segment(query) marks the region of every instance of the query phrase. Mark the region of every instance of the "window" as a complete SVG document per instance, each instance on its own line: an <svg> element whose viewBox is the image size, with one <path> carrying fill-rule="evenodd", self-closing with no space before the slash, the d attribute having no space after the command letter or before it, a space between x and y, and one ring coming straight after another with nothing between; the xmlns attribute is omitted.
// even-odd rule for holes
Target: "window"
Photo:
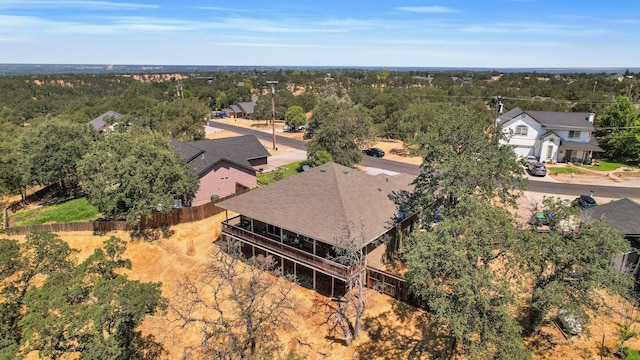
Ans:
<svg viewBox="0 0 640 360"><path fill-rule="evenodd" d="M522 126L517 126L515 130L515 135L517 135L526 136L528 132L528 127L526 126L524 126L520 125Z"/></svg>
<svg viewBox="0 0 640 360"><path fill-rule="evenodd" d="M579 131L569 131L569 138L572 139L580 138L581 132Z"/></svg>
<svg viewBox="0 0 640 360"><path fill-rule="evenodd" d="M267 224L267 233L278 236L280 236L281 229L279 227L269 224Z"/></svg>

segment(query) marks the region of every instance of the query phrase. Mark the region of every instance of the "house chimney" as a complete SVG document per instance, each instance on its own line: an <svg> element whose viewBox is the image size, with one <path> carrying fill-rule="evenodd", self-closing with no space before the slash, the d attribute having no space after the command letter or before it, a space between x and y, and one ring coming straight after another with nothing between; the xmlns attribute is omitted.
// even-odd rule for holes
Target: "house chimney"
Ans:
<svg viewBox="0 0 640 360"><path fill-rule="evenodd" d="M593 124L594 123L595 113L589 113L587 119L588 122Z"/></svg>
<svg viewBox="0 0 640 360"><path fill-rule="evenodd" d="M201 159L204 159L204 153L201 154Z"/></svg>

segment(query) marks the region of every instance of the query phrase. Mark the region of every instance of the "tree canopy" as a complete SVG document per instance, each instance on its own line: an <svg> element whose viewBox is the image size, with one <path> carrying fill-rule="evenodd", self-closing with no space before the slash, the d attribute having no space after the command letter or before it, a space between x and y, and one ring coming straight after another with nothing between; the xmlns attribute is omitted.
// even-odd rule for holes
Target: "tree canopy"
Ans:
<svg viewBox="0 0 640 360"><path fill-rule="evenodd" d="M285 124L295 131L301 126L306 124L307 120L303 108L297 105L292 105L287 111L285 115Z"/></svg>
<svg viewBox="0 0 640 360"><path fill-rule="evenodd" d="M124 133L112 133L102 141L96 143L78 165L78 171L88 201L99 209L103 215L112 218L123 218L132 223L136 223L141 217L158 210L168 211L178 198L186 204L190 202L198 188L199 182L192 168L171 148L167 139L154 133L139 129L133 129Z"/></svg>
<svg viewBox="0 0 640 360"><path fill-rule="evenodd" d="M516 255L515 260L526 278L531 280L528 309L529 331L535 331L552 309L564 308L571 311L585 324L588 318L585 308L595 308L594 290L604 288L621 295L626 296L632 285L632 278L610 265L614 256L631 251L630 245L623 235L602 220L580 219L577 208L571 207L568 201L552 198L545 198L541 206L547 214L552 214L551 232L539 233L533 230L526 230L521 237L522 241L513 243L512 253Z"/></svg>
<svg viewBox="0 0 640 360"><path fill-rule="evenodd" d="M636 160L640 159L640 109L636 108L632 102L626 97L618 97L613 103L608 105L604 110L602 114L596 117L597 135L600 139L598 143L606 150L608 155L614 158L622 160Z"/></svg>
<svg viewBox="0 0 640 360"><path fill-rule="evenodd" d="M527 352L520 337L521 328L512 314L515 304L513 293L504 274L498 270L509 257L506 252L494 250L496 245L500 248L509 248L511 243L517 239L517 226L509 213L501 208L492 206L480 199L470 199L457 205L448 212L453 215L436 224L428 231L415 233L407 239L403 247L403 253L409 271L406 275L411 292L424 301L434 314L437 322L444 325L471 358L491 358L518 359L527 358Z"/></svg>
<svg viewBox="0 0 640 360"><path fill-rule="evenodd" d="M431 215L438 211L444 211L469 198L478 197L488 200L496 196L505 202L513 202L517 195L512 191L514 187L525 188L522 165L518 164L511 148L499 144L500 137L504 136L499 128L494 127L487 114L465 107L459 107L451 110L446 116L435 123L430 131L419 136L416 141L417 153L423 157L420 174L415 181L416 200L423 209L427 209Z"/></svg>
<svg viewBox="0 0 640 360"><path fill-rule="evenodd" d="M57 182L64 184L65 177L76 174L76 164L87 152L90 142L90 135L88 126L60 120L53 119L46 122L41 122L25 128L19 141L20 164L23 179L22 183L26 185L38 184L45 185Z"/></svg>
<svg viewBox="0 0 640 360"><path fill-rule="evenodd" d="M49 233L34 233L27 236L23 245L13 240L0 239L0 249L4 250L0 259L4 270L1 275L0 320L0 358L20 358L35 350L43 357L58 359L67 354L76 353L82 359L133 359L144 353L151 359L158 358L163 348L150 336L144 337L136 329L147 315L152 315L166 306L158 283L145 283L129 280L120 270L124 268L130 268L130 262L121 257L126 248L123 241L115 237L106 240L103 248L96 249L93 254L80 264L75 260L74 251L57 235Z"/></svg>
<svg viewBox="0 0 640 360"><path fill-rule="evenodd" d="M306 146L309 159L319 151L324 150L328 152L336 163L347 166L351 166L361 161L362 157L362 149L372 142L373 137L371 119L366 109L353 103L349 100L332 97L321 101L313 111L313 114L309 120L305 138L311 139Z"/></svg>

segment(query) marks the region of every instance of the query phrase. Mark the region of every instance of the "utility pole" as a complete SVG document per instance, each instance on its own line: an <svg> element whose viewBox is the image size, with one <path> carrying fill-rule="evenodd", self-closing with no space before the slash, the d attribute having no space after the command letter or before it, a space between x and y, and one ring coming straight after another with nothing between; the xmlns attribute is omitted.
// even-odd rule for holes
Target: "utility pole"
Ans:
<svg viewBox="0 0 640 360"><path fill-rule="evenodd" d="M498 96L500 95L492 97L494 102L495 102L496 112L496 113L494 121L494 125L497 126L497 120L499 116L503 111L503 105L501 101L503 99L502 96Z"/></svg>
<svg viewBox="0 0 640 360"><path fill-rule="evenodd" d="M279 81L266 81L268 82L266 83L271 85L272 101L272 119L271 123L272 125L272 136L273 150L277 150L276 146L275 125L275 102L274 98L275 90L275 84L279 83L277 82Z"/></svg>

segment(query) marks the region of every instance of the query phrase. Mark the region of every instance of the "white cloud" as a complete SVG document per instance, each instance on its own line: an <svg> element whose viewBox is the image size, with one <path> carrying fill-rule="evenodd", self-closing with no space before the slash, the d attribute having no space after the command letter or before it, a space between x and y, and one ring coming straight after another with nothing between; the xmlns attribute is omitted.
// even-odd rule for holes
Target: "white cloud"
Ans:
<svg viewBox="0 0 640 360"><path fill-rule="evenodd" d="M422 6L420 7L397 7L396 10L407 12L418 13L458 13L459 11L455 9L441 6Z"/></svg>
<svg viewBox="0 0 640 360"><path fill-rule="evenodd" d="M210 45L222 46L245 47L255 47L286 48L322 48L326 46L307 44L301 44L279 43L268 43L246 42L211 42Z"/></svg>
<svg viewBox="0 0 640 360"><path fill-rule="evenodd" d="M152 9L159 8L159 5L149 4L144 4L123 2L107 1L79 0L0 0L0 8L34 9L35 8L79 8L95 10L116 9Z"/></svg>
<svg viewBox="0 0 640 360"><path fill-rule="evenodd" d="M606 34L607 30L588 26L560 25L551 23L535 22L515 22L513 23L504 23L482 24L464 27L460 29L460 33L477 34L520 34L543 35L556 36L581 37Z"/></svg>

